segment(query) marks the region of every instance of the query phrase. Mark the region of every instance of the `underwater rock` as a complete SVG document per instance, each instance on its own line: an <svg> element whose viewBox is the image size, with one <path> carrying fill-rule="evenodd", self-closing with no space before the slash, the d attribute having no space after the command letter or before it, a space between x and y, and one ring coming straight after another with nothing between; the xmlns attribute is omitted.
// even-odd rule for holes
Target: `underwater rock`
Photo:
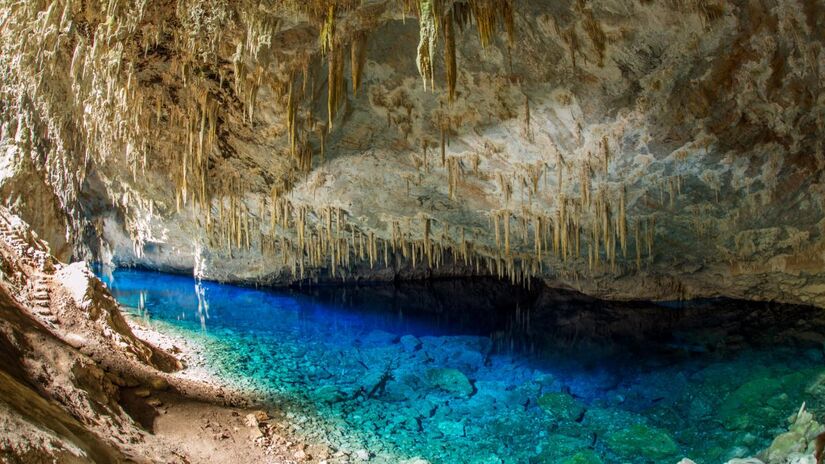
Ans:
<svg viewBox="0 0 825 464"><path fill-rule="evenodd" d="M361 462L368 461L370 460L371 454L368 450L362 449L360 449L355 451L352 455L354 458Z"/></svg>
<svg viewBox="0 0 825 464"><path fill-rule="evenodd" d="M437 352L442 350L450 352L455 351L475 351L487 356L492 348L492 342L488 337L472 336L425 336L420 339L425 350Z"/></svg>
<svg viewBox="0 0 825 464"><path fill-rule="evenodd" d="M461 437L465 435L465 426L464 421L451 421L442 421L437 424L438 430L446 437Z"/></svg>
<svg viewBox="0 0 825 464"><path fill-rule="evenodd" d="M397 335L381 330L372 330L361 340L362 344L368 346L379 346L392 344L398 341L400 339Z"/></svg>
<svg viewBox="0 0 825 464"><path fill-rule="evenodd" d="M694 422L699 421L713 414L714 410L712 403L713 398L710 393L702 392L696 392L691 395L688 407L688 419Z"/></svg>
<svg viewBox="0 0 825 464"><path fill-rule="evenodd" d="M435 368L427 371L426 376L428 382L432 385L442 390L461 396L470 396L473 392L473 387L466 376L459 370L452 368Z"/></svg>
<svg viewBox="0 0 825 464"><path fill-rule="evenodd" d="M537 401L539 406L547 413L555 419L559 421L566 421L577 420L582 417L583 413L585 412L585 408L569 394L561 392L553 392L542 395Z"/></svg>
<svg viewBox="0 0 825 464"><path fill-rule="evenodd" d="M555 377L552 373L540 371L536 371L534 375L533 381L537 384L543 388L554 387L558 382Z"/></svg>
<svg viewBox="0 0 825 464"><path fill-rule="evenodd" d="M622 430L634 425L646 425L647 421L644 417L622 409L604 408L589 408L586 412L582 421L582 425L600 435L610 432Z"/></svg>
<svg viewBox="0 0 825 464"><path fill-rule="evenodd" d="M629 428L608 433L606 437L606 441L611 450L625 459L631 459L641 457L654 462L664 462L671 459L676 459L679 449L672 437L665 431L655 427L644 425L634 425Z"/></svg>
<svg viewBox="0 0 825 464"><path fill-rule="evenodd" d="M764 427L773 427L783 419L785 412L794 407L790 400L789 393L801 392L810 387L811 379L815 377L820 373L820 369L807 369L780 376L772 377L765 376L753 379L742 385L727 396L719 408L718 414L727 430L753 430Z"/></svg>
<svg viewBox="0 0 825 464"><path fill-rule="evenodd" d="M553 430L555 433L567 436L585 438L590 442L594 441L596 434L591 430L583 425L579 422L567 421L553 424Z"/></svg>
<svg viewBox="0 0 825 464"><path fill-rule="evenodd" d="M805 390L806 393L819 396L825 396L825 371L816 376L815 380L808 385Z"/></svg>
<svg viewBox="0 0 825 464"><path fill-rule="evenodd" d="M591 397L616 388L618 381L618 376L604 370L587 373L589 375L578 378L572 379L565 384L573 395L580 397Z"/></svg>
<svg viewBox="0 0 825 464"><path fill-rule="evenodd" d="M583 459L584 456L577 457L587 450L592 445L592 440L558 434L549 435L541 453L538 457L538 462L551 464L555 464L561 462L579 462L572 459ZM592 462L584 460L580 462ZM601 461L592 461L596 463Z"/></svg>
<svg viewBox="0 0 825 464"><path fill-rule="evenodd" d="M561 461L561 464L602 464L603 462L595 452L591 450L583 450Z"/></svg>
<svg viewBox="0 0 825 464"><path fill-rule="evenodd" d="M412 335L405 335L400 338L400 342L404 349L408 352L412 352L417 350L421 348L422 344L421 340L416 337Z"/></svg>
<svg viewBox="0 0 825 464"><path fill-rule="evenodd" d="M465 336L446 336L442 337L421 337L423 351L439 365L450 366L466 372L474 372L482 367L487 355L492 347L490 339L485 337Z"/></svg>
<svg viewBox="0 0 825 464"><path fill-rule="evenodd" d="M734 446L726 455L726 460L746 457L749 453L747 448L743 446Z"/></svg>
<svg viewBox="0 0 825 464"><path fill-rule="evenodd" d="M344 400L346 397L345 393L340 390L337 386L333 385L325 385L315 390L313 395L316 400L323 402L330 403L330 404L339 402Z"/></svg>
<svg viewBox="0 0 825 464"><path fill-rule="evenodd" d="M459 368L470 372L474 372L483 366L485 357L480 352L474 351L466 351L460 350L453 355L449 360L451 364Z"/></svg>
<svg viewBox="0 0 825 464"><path fill-rule="evenodd" d="M729 395L721 405L719 411L719 415L725 427L730 430L739 429L747 429L753 425L751 421L752 415L744 412L759 410L761 417L775 417L778 413L771 408L766 407L768 400L781 392L782 385L776 378L762 377L750 381L741 386Z"/></svg>
<svg viewBox="0 0 825 464"><path fill-rule="evenodd" d="M384 394L380 397L384 400L389 401L407 401L414 400L419 396L415 389L414 389L404 382L392 381L388 381L384 390Z"/></svg>

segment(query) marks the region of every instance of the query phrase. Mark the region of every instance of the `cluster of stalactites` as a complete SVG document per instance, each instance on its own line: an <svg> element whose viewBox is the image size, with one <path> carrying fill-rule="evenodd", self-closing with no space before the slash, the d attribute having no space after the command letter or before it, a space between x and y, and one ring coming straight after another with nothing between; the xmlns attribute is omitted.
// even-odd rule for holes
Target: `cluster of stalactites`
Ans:
<svg viewBox="0 0 825 464"><path fill-rule="evenodd" d="M294 279L301 280L317 275L323 270L329 277L345 279L366 269L386 268L395 271L403 268L436 270L447 265L463 266L465 272L487 275L492 275L506 268L502 258L495 258L484 250L476 251L467 238L465 228L451 228L445 223L438 234L434 233L436 221L428 217L392 219L389 237L385 238L352 222L350 214L338 207L317 207L293 203L281 189L274 189L267 195L260 196L256 206L249 206L242 193L245 187L239 178L227 180L221 190L222 194L215 199L210 214L216 216L205 223L212 225L209 229L209 245L230 255L255 250L291 271ZM514 281L522 282L529 273L515 270L511 273Z"/></svg>
<svg viewBox="0 0 825 464"><path fill-rule="evenodd" d="M137 33L147 8L146 2L110 2L100 5L85 5L63 0L22 2L8 6L1 33L2 100L13 106L13 111L21 115L16 130L37 125L43 126L33 140L49 145L52 152L44 160L44 166L66 212L72 219L75 231L81 228L79 212L75 205L76 195L84 181L88 160L102 160L106 156L124 157L130 165L133 179L144 168L149 150L148 136L144 136L152 118L145 105L149 97L137 80L134 64L126 57L130 51L119 39ZM84 24L82 32L73 17L81 8L96 9L89 17L103 18L105 22ZM130 14L122 15L127 8ZM152 40L151 34L145 40Z"/></svg>
<svg viewBox="0 0 825 464"><path fill-rule="evenodd" d="M433 122L441 128L441 166L449 199L459 202L468 174L482 181L494 181L502 208L490 214L490 234L487 242L496 244L489 254L506 262L531 262L524 268L562 273L585 269L592 274L630 270L643 271L643 261L654 262L655 217L651 215L631 215L628 209L627 186L611 176L611 164L614 154L610 138L605 136L598 140L596 153L588 153L583 157L571 156L566 160L557 147L555 164L542 160L529 164L518 165L515 172L483 173L480 154L447 155L450 135L450 120L442 115ZM432 145L425 138L420 156L414 153L412 158L419 174L404 176L409 196L411 184L420 185L423 178L432 174L435 167L428 150ZM668 190L671 208L681 190L679 176L674 176L663 181L660 187L661 197ZM519 240L512 240L511 228L520 232ZM505 264L503 268L504 275L510 276L510 268ZM552 177L556 180L553 188L547 187ZM529 119L529 110L525 110L525 119Z"/></svg>
<svg viewBox="0 0 825 464"><path fill-rule="evenodd" d="M436 45L439 37L443 37L445 75L449 101L455 98L457 78L456 33L464 29L469 23L474 22L477 30L480 45L485 48L491 45L500 29L504 31L509 44L513 43L515 35L513 0L471 0L464 2L452 2L445 0L418 0L419 34L419 42L417 50L417 66L425 87L435 90L434 67L434 57Z"/></svg>

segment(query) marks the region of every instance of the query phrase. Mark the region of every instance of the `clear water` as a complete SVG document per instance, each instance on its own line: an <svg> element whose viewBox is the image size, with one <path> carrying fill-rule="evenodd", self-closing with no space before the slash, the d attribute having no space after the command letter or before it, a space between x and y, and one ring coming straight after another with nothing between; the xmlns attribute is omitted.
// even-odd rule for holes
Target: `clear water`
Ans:
<svg viewBox="0 0 825 464"><path fill-rule="evenodd" d="M367 449L375 462L397 462L402 458L420 457L435 463L674 463L687 456L700 464L723 462L734 457L756 454L787 428L787 419L804 403L820 418L825 396L823 354L825 322L815 309L714 301L685 305L614 305L565 297L548 298L504 288L496 281L444 282L427 285L325 288L308 291L272 291L193 281L187 277L123 269L101 276L125 309L163 329L201 343L211 370L223 378L263 396L304 424L304 429L323 436L345 450Z"/></svg>

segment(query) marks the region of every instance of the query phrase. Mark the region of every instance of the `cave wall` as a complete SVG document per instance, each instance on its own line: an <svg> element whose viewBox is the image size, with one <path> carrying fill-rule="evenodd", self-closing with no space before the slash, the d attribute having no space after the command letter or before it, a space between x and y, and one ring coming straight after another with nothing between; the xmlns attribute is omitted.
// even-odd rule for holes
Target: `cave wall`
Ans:
<svg viewBox="0 0 825 464"><path fill-rule="evenodd" d="M538 280L601 297L669 299L716 295L825 305L825 189L824 2L815 0L471 1L236 2L185 0L177 2L115 2L105 5L60 1L2 5L2 153L31 152L30 163L1 182L5 198L29 198L23 203L6 200L57 247L74 246L75 255L118 264L187 272L215 280L285 284L303 280L386 280L446 275L493 274L515 281Z"/></svg>

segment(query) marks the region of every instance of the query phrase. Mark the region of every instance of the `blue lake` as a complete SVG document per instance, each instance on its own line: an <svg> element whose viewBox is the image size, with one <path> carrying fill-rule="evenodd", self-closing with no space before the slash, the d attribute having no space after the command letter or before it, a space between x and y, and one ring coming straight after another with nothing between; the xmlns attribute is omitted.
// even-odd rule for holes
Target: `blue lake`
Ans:
<svg viewBox="0 0 825 464"><path fill-rule="evenodd" d="M699 463L718 463L759 452L788 427L787 419L805 402L818 419L825 413L825 364L823 357L825 322L817 309L719 300L670 305L643 303L605 303L568 294L520 290L494 280L447 281L418 284L315 288L306 290L265 290L196 281L190 277L122 269L100 274L124 309L156 326L200 343L211 371L308 423L313 431L343 449L366 449L376 463L419 457L434 463L675 463L685 456Z"/></svg>

